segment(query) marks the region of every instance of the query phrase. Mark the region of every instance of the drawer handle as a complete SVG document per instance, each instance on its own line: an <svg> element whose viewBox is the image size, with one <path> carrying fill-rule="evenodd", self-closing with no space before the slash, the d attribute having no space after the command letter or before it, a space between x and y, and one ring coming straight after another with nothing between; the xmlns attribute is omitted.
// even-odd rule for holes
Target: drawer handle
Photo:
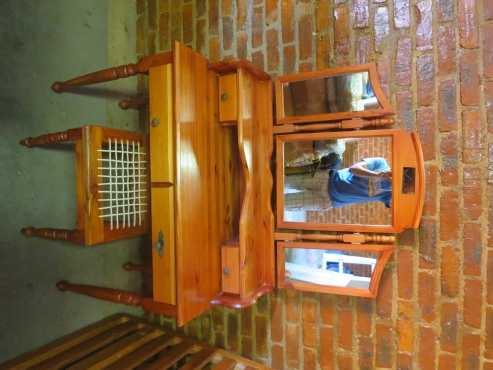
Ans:
<svg viewBox="0 0 493 370"><path fill-rule="evenodd" d="M227 92L223 92L225 93L222 93L220 99L222 100L220 101L225 101L229 99L229 94Z"/></svg>
<svg viewBox="0 0 493 370"><path fill-rule="evenodd" d="M155 245L155 248L159 256L162 257L164 253L165 244L164 235L161 229L158 234L158 239Z"/></svg>

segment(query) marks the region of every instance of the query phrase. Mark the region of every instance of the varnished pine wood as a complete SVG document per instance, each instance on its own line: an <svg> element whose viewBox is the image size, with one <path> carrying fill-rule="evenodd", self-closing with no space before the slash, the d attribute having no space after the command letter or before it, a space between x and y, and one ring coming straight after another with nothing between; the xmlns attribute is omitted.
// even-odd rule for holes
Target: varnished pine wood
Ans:
<svg viewBox="0 0 493 370"><path fill-rule="evenodd" d="M247 60L241 59L227 59L219 62L209 64L209 69L214 71L221 75L227 74L241 69L248 71L248 73L254 76L257 80L264 81L270 81L271 79L268 73L267 73L260 68L255 65L251 62Z"/></svg>
<svg viewBox="0 0 493 370"><path fill-rule="evenodd" d="M221 280L222 284L222 291L228 293L240 294L240 277L239 264L240 260L239 253L239 244L232 246L224 246L221 248L222 256L222 276Z"/></svg>
<svg viewBox="0 0 493 370"><path fill-rule="evenodd" d="M305 233L297 232L299 233L287 232L277 232L273 235L276 241L299 241L303 240L320 241L324 241L339 242L357 244L369 243L386 244L394 244L397 238L393 235L367 234L352 233L348 234L337 234Z"/></svg>
<svg viewBox="0 0 493 370"><path fill-rule="evenodd" d="M219 76L219 92L218 96L219 104L219 121L222 123L236 123L238 116L238 88L237 84L238 77L237 73L230 73L225 75Z"/></svg>
<svg viewBox="0 0 493 370"><path fill-rule="evenodd" d="M282 134L308 132L328 131L344 129L345 130L361 129L366 128L382 128L393 125L395 122L393 118L384 118L368 119L354 118L352 119L325 123L305 124L286 124L274 126L273 130L274 134Z"/></svg>

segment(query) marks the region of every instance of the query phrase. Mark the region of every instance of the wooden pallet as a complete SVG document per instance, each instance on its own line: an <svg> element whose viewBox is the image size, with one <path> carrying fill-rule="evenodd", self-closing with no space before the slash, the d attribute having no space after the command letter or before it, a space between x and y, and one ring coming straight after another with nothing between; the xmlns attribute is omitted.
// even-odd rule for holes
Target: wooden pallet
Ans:
<svg viewBox="0 0 493 370"><path fill-rule="evenodd" d="M34 351L27 353L0 365L0 370L9 369L68 369L72 370L85 369L113 369L117 370L136 369L180 369L184 370L199 369L230 370L237 369L268 369L267 367L220 349L211 347L199 341L174 333L167 333L163 329L149 324L145 321L136 317L124 314L118 314L81 329Z"/></svg>

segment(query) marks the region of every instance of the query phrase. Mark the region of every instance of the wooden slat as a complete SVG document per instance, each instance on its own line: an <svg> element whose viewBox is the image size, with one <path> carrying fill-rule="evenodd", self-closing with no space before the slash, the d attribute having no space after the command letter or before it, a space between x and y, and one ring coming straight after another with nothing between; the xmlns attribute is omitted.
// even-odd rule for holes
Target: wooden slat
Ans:
<svg viewBox="0 0 493 370"><path fill-rule="evenodd" d="M169 346L175 337L171 335L164 335L154 339L138 349L122 358L117 361L110 366L105 369L109 370L129 370L141 364L148 359L161 351L165 348Z"/></svg>
<svg viewBox="0 0 493 370"><path fill-rule="evenodd" d="M75 332L61 338L47 345L35 350L22 355L10 361L4 363L0 365L0 369L4 370L13 368L21 370L32 367L61 353L69 350L75 346L119 325L133 320L132 318L126 315L118 314L88 326Z"/></svg>
<svg viewBox="0 0 493 370"><path fill-rule="evenodd" d="M135 322L128 322L119 325L101 334L82 343L77 346L66 351L37 365L32 369L59 369L68 365L86 356L91 353L96 351L122 337L142 327L142 324Z"/></svg>
<svg viewBox="0 0 493 370"><path fill-rule="evenodd" d="M212 348L206 347L201 350L193 355L190 359L180 370L191 370L200 369L207 364L216 351L214 348Z"/></svg>
<svg viewBox="0 0 493 370"><path fill-rule="evenodd" d="M162 370L167 369L175 364L189 353L194 346L193 342L185 339L181 342L170 348L161 354L160 353L159 357L150 364L141 367L139 370Z"/></svg>
<svg viewBox="0 0 493 370"><path fill-rule="evenodd" d="M156 337L162 335L160 331L150 328L145 328L123 338L88 357L68 368L70 370L93 370L102 369L110 365L122 357L135 350Z"/></svg>
<svg viewBox="0 0 493 370"><path fill-rule="evenodd" d="M223 358L219 363L212 367L212 370L229 370L234 369L237 363L235 360L228 358Z"/></svg>

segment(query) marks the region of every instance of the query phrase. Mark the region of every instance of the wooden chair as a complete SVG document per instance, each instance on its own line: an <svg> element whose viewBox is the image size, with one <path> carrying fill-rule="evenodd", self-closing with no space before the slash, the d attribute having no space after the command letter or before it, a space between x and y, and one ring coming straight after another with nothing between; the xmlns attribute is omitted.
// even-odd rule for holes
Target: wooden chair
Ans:
<svg viewBox="0 0 493 370"><path fill-rule="evenodd" d="M76 228L71 230L63 229L26 227L21 230L24 235L56 240L65 240L85 245L92 245L143 234L148 231L148 172L146 146L144 135L136 132L92 126L86 126L65 131L42 135L34 138L30 137L19 142L26 147L44 146L66 142L75 143L77 200L77 219Z"/></svg>

